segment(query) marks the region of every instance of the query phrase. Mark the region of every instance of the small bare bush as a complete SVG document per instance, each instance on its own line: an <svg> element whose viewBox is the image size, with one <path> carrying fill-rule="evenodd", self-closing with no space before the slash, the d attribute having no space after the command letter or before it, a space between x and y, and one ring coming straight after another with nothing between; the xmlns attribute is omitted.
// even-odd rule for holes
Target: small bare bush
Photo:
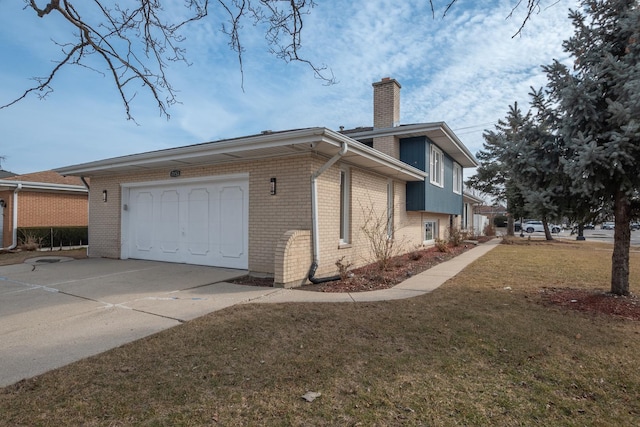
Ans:
<svg viewBox="0 0 640 427"><path fill-rule="evenodd" d="M31 234L23 234L20 239L18 247L20 250L27 251L35 251L41 247L42 239L35 236Z"/></svg>
<svg viewBox="0 0 640 427"><path fill-rule="evenodd" d="M377 213L374 209L373 202L366 208L362 206L364 222L361 228L369 243L373 260L377 265L380 270L386 270L391 266L390 263L393 258L401 253L402 249L402 242L398 242L393 236L389 236L390 218L387 218L386 212Z"/></svg>
<svg viewBox="0 0 640 427"><path fill-rule="evenodd" d="M448 237L448 241L451 245L456 247L461 245L468 237L467 232L460 230L458 227L454 226L452 227L448 227L447 231Z"/></svg>
<svg viewBox="0 0 640 427"><path fill-rule="evenodd" d="M495 236L496 234L495 226L491 223L488 223L484 228L484 235L487 236Z"/></svg>
<svg viewBox="0 0 640 427"><path fill-rule="evenodd" d="M447 241L446 240L437 238L436 240L435 238L435 246L439 252L445 253L449 253L450 251L449 245Z"/></svg>
<svg viewBox="0 0 640 427"><path fill-rule="evenodd" d="M342 257L336 261L335 265L337 266L341 280L346 280L349 276L349 268L354 264L350 262L344 262L344 256Z"/></svg>

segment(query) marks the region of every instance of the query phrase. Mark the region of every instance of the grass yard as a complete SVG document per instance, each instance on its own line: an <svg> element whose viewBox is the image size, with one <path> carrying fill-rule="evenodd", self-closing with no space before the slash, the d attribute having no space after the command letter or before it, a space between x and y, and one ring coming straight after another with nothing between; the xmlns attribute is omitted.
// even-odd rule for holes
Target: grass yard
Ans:
<svg viewBox="0 0 640 427"><path fill-rule="evenodd" d="M0 390L0 424L15 426L60 425L107 426L142 425L152 426L201 425L241 426L258 425L332 426L339 425L385 426L408 425L449 426L632 426L640 423L640 321L579 311L544 303L545 288L609 289L611 245L543 241L520 245L500 245L433 293L407 300L360 304L315 304L243 305L220 311L150 337ZM640 294L640 252L631 253L631 292ZM310 403L300 397L311 390L322 395Z"/></svg>

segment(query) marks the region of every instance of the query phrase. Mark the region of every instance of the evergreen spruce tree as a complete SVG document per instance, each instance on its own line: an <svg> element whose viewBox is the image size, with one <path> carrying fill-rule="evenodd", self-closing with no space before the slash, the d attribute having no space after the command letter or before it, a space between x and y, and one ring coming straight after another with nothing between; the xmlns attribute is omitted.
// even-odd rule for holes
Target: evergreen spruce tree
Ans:
<svg viewBox="0 0 640 427"><path fill-rule="evenodd" d="M575 28L574 35L562 45L573 58L574 64L572 69L557 61L544 68L549 81L547 89L550 102L555 104L559 117L558 130L562 136L566 148L564 169L571 178L575 194L591 199L591 205L610 204L613 208L615 221L614 248L612 259L611 293L622 295L629 294L629 269L630 223L640 186L640 13L637 0L584 0L582 10L569 12Z"/></svg>
<svg viewBox="0 0 640 427"><path fill-rule="evenodd" d="M514 136L529 118L523 115L516 102L510 109L505 118L498 121L494 130L487 130L483 135L484 140L483 147L476 155L480 165L477 169L475 174L467 180L466 185L494 197L497 202L506 202L509 215L507 231L509 235L513 235L513 218L525 216L524 203L507 158L508 147L513 144Z"/></svg>

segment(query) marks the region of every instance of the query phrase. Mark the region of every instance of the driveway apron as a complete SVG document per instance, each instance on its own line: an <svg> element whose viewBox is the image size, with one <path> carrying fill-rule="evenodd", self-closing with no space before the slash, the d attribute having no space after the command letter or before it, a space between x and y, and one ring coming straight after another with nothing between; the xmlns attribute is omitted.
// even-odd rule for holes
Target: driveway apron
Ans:
<svg viewBox="0 0 640 427"><path fill-rule="evenodd" d="M246 271L211 267L132 260L86 259L67 262L22 264L0 267L0 386L4 386L152 334L219 309L261 297L277 290L272 288L258 288L224 283L233 278L246 274Z"/></svg>

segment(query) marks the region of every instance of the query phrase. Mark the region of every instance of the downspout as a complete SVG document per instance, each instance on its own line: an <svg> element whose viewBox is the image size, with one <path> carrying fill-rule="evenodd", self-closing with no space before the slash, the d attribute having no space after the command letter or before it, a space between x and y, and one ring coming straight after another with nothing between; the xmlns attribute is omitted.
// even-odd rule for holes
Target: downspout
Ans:
<svg viewBox="0 0 640 427"><path fill-rule="evenodd" d="M80 178L82 182L88 191L90 190L90 187L86 180L84 176L80 176Z"/></svg>
<svg viewBox="0 0 640 427"><path fill-rule="evenodd" d="M346 142L342 142L341 150L311 176L312 215L312 228L313 250L313 261L308 274L308 279L311 283L315 284L338 280L340 279L340 276L334 276L322 278L315 278L315 273L318 267L319 261L320 246L319 239L318 212L317 182L317 178L348 152L348 146Z"/></svg>
<svg viewBox="0 0 640 427"><path fill-rule="evenodd" d="M13 193L13 197L12 212L13 210L12 221L13 228L12 235L12 243L10 246L0 249L5 250L10 250L14 249L17 245L18 213L18 193L22 188L22 183L17 183Z"/></svg>

